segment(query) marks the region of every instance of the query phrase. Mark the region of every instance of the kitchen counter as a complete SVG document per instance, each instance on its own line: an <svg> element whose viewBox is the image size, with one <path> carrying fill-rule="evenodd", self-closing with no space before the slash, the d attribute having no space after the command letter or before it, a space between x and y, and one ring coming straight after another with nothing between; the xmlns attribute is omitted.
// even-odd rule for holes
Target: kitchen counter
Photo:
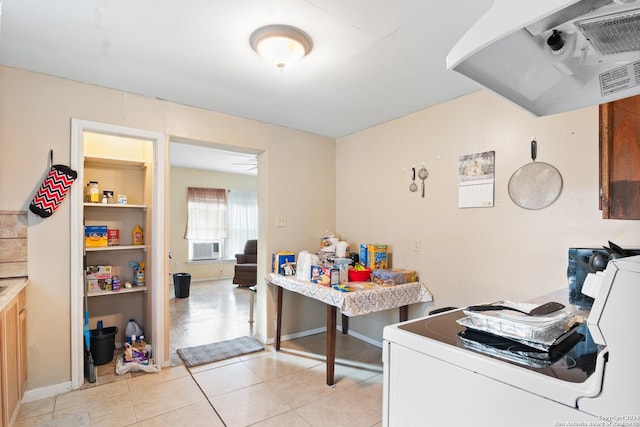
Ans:
<svg viewBox="0 0 640 427"><path fill-rule="evenodd" d="M0 279L0 311L4 310L7 305L13 298L19 294L22 289L27 285L28 281L28 277L22 277L18 278L10 278Z"/></svg>

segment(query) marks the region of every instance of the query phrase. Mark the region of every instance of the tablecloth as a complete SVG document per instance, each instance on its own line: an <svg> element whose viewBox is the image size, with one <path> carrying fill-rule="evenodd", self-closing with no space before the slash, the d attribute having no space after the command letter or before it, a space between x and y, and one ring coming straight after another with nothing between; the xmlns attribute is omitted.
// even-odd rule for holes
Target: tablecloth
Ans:
<svg viewBox="0 0 640 427"><path fill-rule="evenodd" d="M433 301L433 296L423 283L417 282L391 286L382 286L371 283L367 289L360 289L349 292L343 292L308 281L298 279L294 276L287 276L271 273L267 277L268 281L285 289L310 297L339 308L342 314L350 317L399 307L416 303Z"/></svg>

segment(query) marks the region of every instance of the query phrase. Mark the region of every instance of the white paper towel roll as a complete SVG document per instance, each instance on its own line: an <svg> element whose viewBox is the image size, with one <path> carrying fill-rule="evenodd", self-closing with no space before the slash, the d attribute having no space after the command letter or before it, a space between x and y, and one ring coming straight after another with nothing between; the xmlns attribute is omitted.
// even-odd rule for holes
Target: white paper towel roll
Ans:
<svg viewBox="0 0 640 427"><path fill-rule="evenodd" d="M305 249L298 254L298 259L296 267L296 277L300 280L309 280L310 276L310 254Z"/></svg>
<svg viewBox="0 0 640 427"><path fill-rule="evenodd" d="M336 243L336 256L339 257L345 257L348 244L346 241L340 241Z"/></svg>

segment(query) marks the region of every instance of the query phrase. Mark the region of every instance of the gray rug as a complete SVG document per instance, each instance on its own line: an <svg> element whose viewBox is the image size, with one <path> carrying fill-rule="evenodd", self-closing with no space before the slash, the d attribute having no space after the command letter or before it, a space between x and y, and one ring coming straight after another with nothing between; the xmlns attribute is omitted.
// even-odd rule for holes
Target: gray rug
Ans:
<svg viewBox="0 0 640 427"><path fill-rule="evenodd" d="M244 337L208 344L180 349L176 349L178 354L184 362L187 367L191 367L214 362L230 358L263 350L264 348L260 343L249 337L245 336Z"/></svg>
<svg viewBox="0 0 640 427"><path fill-rule="evenodd" d="M71 414L56 418L51 421L39 425L36 427L90 427L91 425L90 417L88 412L81 412L79 413Z"/></svg>

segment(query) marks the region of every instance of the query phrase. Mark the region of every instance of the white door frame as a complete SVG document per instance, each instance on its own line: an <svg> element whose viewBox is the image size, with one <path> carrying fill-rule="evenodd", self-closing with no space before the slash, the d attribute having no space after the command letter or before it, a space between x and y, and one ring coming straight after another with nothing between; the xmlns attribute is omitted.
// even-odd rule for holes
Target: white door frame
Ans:
<svg viewBox="0 0 640 427"><path fill-rule="evenodd" d="M165 203L166 159L167 147L165 135L161 133L120 126L72 118L71 123L71 168L78 171L77 182L84 183L84 166L83 137L84 131L131 138L149 140L153 143L154 158L152 192L152 244L151 252L152 260L151 307L152 331L151 338L155 363L164 364L168 358L165 354L165 298L166 286L164 286L166 249L165 234ZM84 383L83 331L84 325L83 297L84 293L83 267L82 263L84 231L83 226L83 209L84 189L83 185L74 185L70 191L70 243L71 251L70 256L71 286L70 293L71 337L71 389L79 389Z"/></svg>

